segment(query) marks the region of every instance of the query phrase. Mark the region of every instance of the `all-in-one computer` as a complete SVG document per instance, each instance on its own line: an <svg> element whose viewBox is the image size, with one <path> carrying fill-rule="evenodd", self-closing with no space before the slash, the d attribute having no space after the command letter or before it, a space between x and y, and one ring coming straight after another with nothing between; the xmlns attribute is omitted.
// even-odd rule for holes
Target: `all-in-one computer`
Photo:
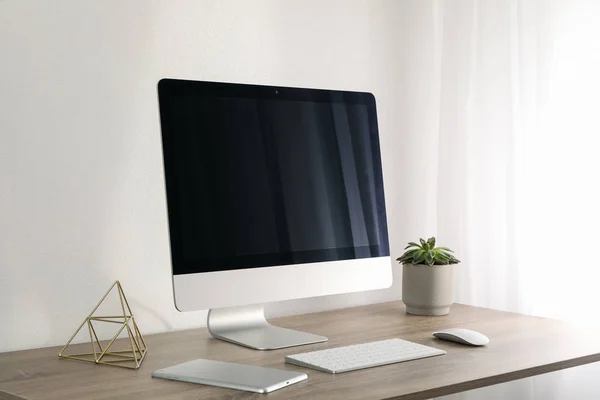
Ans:
<svg viewBox="0 0 600 400"><path fill-rule="evenodd" d="M268 302L390 287L392 279L375 99L371 93L163 79L158 86L175 304L179 311L210 309L207 326L214 337L256 349L274 349L324 341L326 337L272 326L265 319L262 305Z"/></svg>

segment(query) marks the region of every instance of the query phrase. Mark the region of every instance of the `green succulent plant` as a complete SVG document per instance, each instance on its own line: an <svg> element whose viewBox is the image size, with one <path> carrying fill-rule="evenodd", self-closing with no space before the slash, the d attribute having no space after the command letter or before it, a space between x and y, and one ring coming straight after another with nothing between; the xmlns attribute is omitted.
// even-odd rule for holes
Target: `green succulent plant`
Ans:
<svg viewBox="0 0 600 400"><path fill-rule="evenodd" d="M460 263L460 261L452 255L453 251L446 247L435 247L436 241L435 237L431 237L426 241L421 238L419 243L411 242L404 248L405 252L401 257L397 258L397 261L403 264L412 264L417 265L419 264L432 266L433 265L447 265Z"/></svg>

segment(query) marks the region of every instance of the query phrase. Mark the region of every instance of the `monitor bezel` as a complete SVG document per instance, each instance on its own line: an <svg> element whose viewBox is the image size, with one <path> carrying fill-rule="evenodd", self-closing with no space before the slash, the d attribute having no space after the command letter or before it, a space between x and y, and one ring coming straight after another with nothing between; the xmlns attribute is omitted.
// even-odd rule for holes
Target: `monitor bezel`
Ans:
<svg viewBox="0 0 600 400"><path fill-rule="evenodd" d="M237 260L233 259L226 263L227 267L198 268L199 260L184 260L181 255L180 244L181 228L177 225L181 217L178 207L172 205L177 204L178 195L172 186L177 180L173 168L168 167L169 159L175 156L171 150L170 139L174 133L170 125L169 117L165 111L166 107L160 106L174 96L227 97L311 102L335 104L336 103L366 105L369 127L369 133L372 146L372 161L375 167L374 182L376 188L377 218L382 227L383 236L380 244L368 246L370 251L378 257L389 257L389 246L379 139L375 98L372 93L363 92L262 85L188 80L164 78L158 82L158 90L163 152L164 172L166 192L172 275L180 275L216 272L243 269L270 268L279 266L359 259L352 248L322 249L310 252L305 258L295 257L305 261L293 262L295 252L258 255ZM264 260L272 260L267 264Z"/></svg>

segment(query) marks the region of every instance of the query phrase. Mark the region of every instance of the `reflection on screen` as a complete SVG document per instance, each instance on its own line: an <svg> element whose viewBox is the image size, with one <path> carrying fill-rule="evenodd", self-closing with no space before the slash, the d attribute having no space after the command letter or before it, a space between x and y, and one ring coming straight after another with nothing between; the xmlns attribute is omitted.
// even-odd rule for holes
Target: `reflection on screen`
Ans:
<svg viewBox="0 0 600 400"><path fill-rule="evenodd" d="M189 267L180 267L175 273L197 272L382 256L389 255L382 187L374 174L380 174L378 141L370 132L367 106L360 104L326 103L239 98L218 98L182 96L176 101L171 101L166 112L171 121L171 139L167 186L174 195L169 197L169 207L178 207L179 242L181 257ZM174 197L178 204L171 204Z"/></svg>

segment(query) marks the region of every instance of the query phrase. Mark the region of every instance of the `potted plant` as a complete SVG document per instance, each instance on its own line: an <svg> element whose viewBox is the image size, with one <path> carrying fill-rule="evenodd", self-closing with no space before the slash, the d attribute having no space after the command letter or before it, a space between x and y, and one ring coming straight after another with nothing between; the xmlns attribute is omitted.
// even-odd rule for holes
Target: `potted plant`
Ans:
<svg viewBox="0 0 600 400"><path fill-rule="evenodd" d="M420 315L445 315L449 313L450 307L453 302L453 264L458 264L460 261L452 255L453 251L446 247L435 247L436 239L432 237L426 241L421 238L420 243L410 242L405 248L405 253L396 260L403 264L402 299L406 306L406 313Z"/></svg>

